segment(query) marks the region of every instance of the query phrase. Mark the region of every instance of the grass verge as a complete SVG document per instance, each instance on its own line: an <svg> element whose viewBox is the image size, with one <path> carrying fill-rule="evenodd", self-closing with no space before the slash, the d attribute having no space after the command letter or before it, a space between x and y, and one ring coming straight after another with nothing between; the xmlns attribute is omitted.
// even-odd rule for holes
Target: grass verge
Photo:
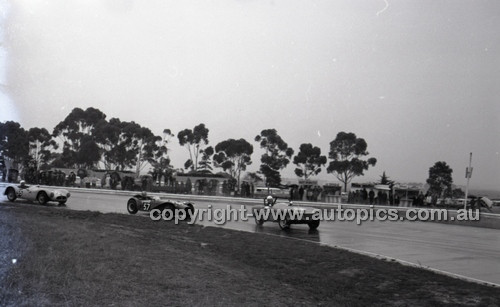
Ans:
<svg viewBox="0 0 500 307"><path fill-rule="evenodd" d="M468 282L391 262L383 261L312 243L277 237L194 225L154 222L145 217L71 210L27 204L0 204L0 272L3 276L0 281L0 305L14 306L95 305L139 306L150 305L186 305L195 306L262 305L285 306L293 305L380 306L432 305L437 306L500 306L500 289Z"/></svg>

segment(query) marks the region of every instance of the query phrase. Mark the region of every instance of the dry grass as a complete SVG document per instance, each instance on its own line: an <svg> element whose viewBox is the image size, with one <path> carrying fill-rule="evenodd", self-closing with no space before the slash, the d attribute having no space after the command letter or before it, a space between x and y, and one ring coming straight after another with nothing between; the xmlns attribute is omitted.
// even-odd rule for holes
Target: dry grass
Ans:
<svg viewBox="0 0 500 307"><path fill-rule="evenodd" d="M0 285L0 305L25 306L69 306L92 305L108 306L183 305L195 306L262 305L284 306L295 305L327 305L346 306L377 305L381 306L432 305L500 306L500 289L470 283L425 271L306 242L283 238L194 225L153 222L145 217L77 211L17 203L0 205L0 247L8 246L0 255L0 272L8 272ZM17 264L10 262L15 256Z"/></svg>

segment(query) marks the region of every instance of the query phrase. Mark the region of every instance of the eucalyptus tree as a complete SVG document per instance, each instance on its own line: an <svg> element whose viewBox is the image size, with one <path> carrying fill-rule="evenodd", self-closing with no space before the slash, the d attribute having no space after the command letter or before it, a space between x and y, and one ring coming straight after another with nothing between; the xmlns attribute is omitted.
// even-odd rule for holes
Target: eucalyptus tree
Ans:
<svg viewBox="0 0 500 307"><path fill-rule="evenodd" d="M215 147L215 151L214 160L216 167L219 167L236 179L238 187L240 186L240 180L241 172L246 170L247 166L252 163L251 158L253 151L253 146L244 139L228 139L219 143Z"/></svg>
<svg viewBox="0 0 500 307"><path fill-rule="evenodd" d="M154 174L154 178L161 184L163 176L165 184L169 182L173 182L174 169L172 165L170 164L171 162L168 152L169 143L171 138L175 136L170 129L166 128L163 131L162 139L157 139L156 143L158 147L157 153L155 158L149 163L152 165L153 169L152 173Z"/></svg>
<svg viewBox="0 0 500 307"><path fill-rule="evenodd" d="M327 163L327 159L325 155L321 155L321 149L309 143L305 143L300 145L299 151L293 159L293 163L298 166L294 171L297 176L305 179L306 180L313 176L317 175L322 171L322 167Z"/></svg>
<svg viewBox="0 0 500 307"><path fill-rule="evenodd" d="M34 166L35 170L38 170L40 166L48 165L54 157L53 152L58 149L58 145L56 141L52 137L52 136L47 129L43 128L34 127L29 129L28 133L29 147L29 154L31 158L35 165Z"/></svg>
<svg viewBox="0 0 500 307"><path fill-rule="evenodd" d="M74 108L63 121L59 122L54 129L52 135L60 139L63 144L62 161L69 167L90 167L96 165L100 158L99 149L94 134L96 127L106 119L106 115L98 109L90 107L85 110L78 108Z"/></svg>
<svg viewBox="0 0 500 307"><path fill-rule="evenodd" d="M362 176L367 169L371 166L375 166L377 159L372 157L365 160L361 159L369 154L366 141L362 138L359 138L353 133L339 132L334 140L330 144L329 158L333 160L328 165L327 172L335 175L340 182L344 183L344 189L346 192L348 183L356 176Z"/></svg>
<svg viewBox="0 0 500 307"><path fill-rule="evenodd" d="M209 129L205 127L205 124L201 123L193 128L195 129L185 129L179 132L177 135L180 145L186 147L189 153L189 158L184 165L185 169L189 169L196 171L199 165L199 157L203 150L205 146L209 144L208 137Z"/></svg>
<svg viewBox="0 0 500 307"><path fill-rule="evenodd" d="M4 123L0 123L0 154L8 165L7 167L11 167L19 169L22 168L29 158L29 140L28 133L19 123L12 121L8 121Z"/></svg>
<svg viewBox="0 0 500 307"><path fill-rule="evenodd" d="M213 170L212 163L212 157L214 154L214 149L211 145L199 151L201 155L201 156L200 160L198 164L198 169L204 170L208 170L212 171Z"/></svg>
<svg viewBox="0 0 500 307"><path fill-rule="evenodd" d="M451 195L453 181L452 176L453 171L447 163L443 161L439 161L434 164L429 170L429 176L426 181L429 185L429 191L437 196L441 196L444 191L447 191Z"/></svg>
<svg viewBox="0 0 500 307"><path fill-rule="evenodd" d="M162 154L165 149L158 144L161 143L162 137L153 134L149 128L143 127L133 121L123 123L123 138L126 148L136 155L131 162L136 164L136 176L138 176L141 170L149 163L154 163L157 159Z"/></svg>
<svg viewBox="0 0 500 307"><path fill-rule="evenodd" d="M260 171L265 176L267 186L279 186L281 183L281 178L280 171L287 166L294 152L292 148L288 147L288 144L280 137L275 129L266 129L261 131L261 133L255 137L255 141L258 142L261 148L265 149L264 153L261 157L261 162Z"/></svg>

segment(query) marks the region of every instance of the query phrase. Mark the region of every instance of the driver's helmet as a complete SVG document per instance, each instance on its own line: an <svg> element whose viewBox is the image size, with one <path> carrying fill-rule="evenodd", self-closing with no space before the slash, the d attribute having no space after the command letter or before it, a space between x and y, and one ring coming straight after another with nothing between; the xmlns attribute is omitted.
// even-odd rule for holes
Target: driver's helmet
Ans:
<svg viewBox="0 0 500 307"><path fill-rule="evenodd" d="M146 196L147 198L147 192L146 191L142 191L141 196L145 198Z"/></svg>
<svg viewBox="0 0 500 307"><path fill-rule="evenodd" d="M273 205L274 201L274 198L270 195L266 197L266 205Z"/></svg>
<svg viewBox="0 0 500 307"><path fill-rule="evenodd" d="M25 188L26 186L26 184L24 180L21 180L20 182L20 186L21 188Z"/></svg>

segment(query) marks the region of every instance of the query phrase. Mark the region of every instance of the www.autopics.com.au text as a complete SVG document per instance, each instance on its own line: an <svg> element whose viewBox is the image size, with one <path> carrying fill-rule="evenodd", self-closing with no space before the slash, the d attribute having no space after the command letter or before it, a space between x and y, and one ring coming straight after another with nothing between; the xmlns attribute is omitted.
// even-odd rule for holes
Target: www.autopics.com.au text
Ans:
<svg viewBox="0 0 500 307"><path fill-rule="evenodd" d="M163 220L178 223L182 221L186 221L190 224L194 224L198 221L211 221L217 225L222 225L230 221L247 221L253 217L260 220L279 220L286 219L297 220L342 221L355 222L359 225L367 221L455 221L479 221L480 217L480 210L460 209L456 211L456 214L450 215L448 209L409 208L406 210L399 210L395 208L376 208L373 206L366 208L344 208L340 204L336 208L320 209L311 207L311 211L308 215L304 210L275 210L271 207L267 209L254 211L248 209L243 204L239 209L233 208L230 204L223 208L214 208L210 205L206 208L194 209L192 215L188 216L185 210L179 209L172 210L170 209L154 209L150 211L150 218L155 221Z"/></svg>

